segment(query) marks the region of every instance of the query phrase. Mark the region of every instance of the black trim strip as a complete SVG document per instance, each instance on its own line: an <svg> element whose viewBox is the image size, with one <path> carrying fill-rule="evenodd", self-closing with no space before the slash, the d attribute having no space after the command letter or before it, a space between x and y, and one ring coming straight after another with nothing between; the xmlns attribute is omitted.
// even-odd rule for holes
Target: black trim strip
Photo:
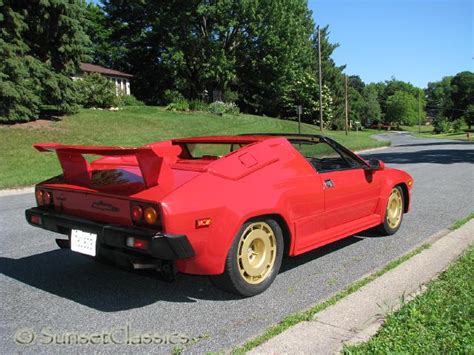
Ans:
<svg viewBox="0 0 474 355"><path fill-rule="evenodd" d="M163 260L173 260L187 258L195 256L195 253L186 235L173 235L136 227L125 227L117 225L105 224L59 213L41 208L35 207L25 210L25 217L30 225L52 231L61 234L70 235L71 229L76 229L91 233L97 234L99 247L110 247L119 249L126 253L133 255L140 254ZM133 237L148 241L149 245L148 250L140 250L127 247L126 242L127 237ZM31 216L37 216L41 217L41 225L35 224L31 222Z"/></svg>

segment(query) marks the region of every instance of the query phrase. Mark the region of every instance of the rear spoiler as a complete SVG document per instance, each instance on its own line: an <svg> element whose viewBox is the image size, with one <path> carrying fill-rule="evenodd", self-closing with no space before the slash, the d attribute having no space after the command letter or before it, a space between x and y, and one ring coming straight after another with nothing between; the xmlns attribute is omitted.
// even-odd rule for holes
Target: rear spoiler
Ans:
<svg viewBox="0 0 474 355"><path fill-rule="evenodd" d="M98 155L103 156L135 156L146 187L149 188L158 184L168 183L172 177L171 171L169 165L164 162L164 158L169 157L177 157L181 151L181 147L172 144L168 141L151 144L136 148L100 146L65 145L54 143L33 144L33 146L40 152L56 152L62 169L64 178L70 181L85 182L90 182L92 170L88 161L84 158L84 154Z"/></svg>

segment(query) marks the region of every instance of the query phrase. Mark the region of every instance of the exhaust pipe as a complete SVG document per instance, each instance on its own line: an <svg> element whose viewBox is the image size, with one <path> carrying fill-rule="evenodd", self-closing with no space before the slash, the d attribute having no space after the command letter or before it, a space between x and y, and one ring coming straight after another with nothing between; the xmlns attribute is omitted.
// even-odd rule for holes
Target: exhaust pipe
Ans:
<svg viewBox="0 0 474 355"><path fill-rule="evenodd" d="M138 270L151 269L155 270L159 272L161 277L165 281L170 282L174 281L178 272L176 265L173 261L159 260L154 260L150 261L150 260L145 261L139 260L134 260L130 263L132 263L133 269Z"/></svg>
<svg viewBox="0 0 474 355"><path fill-rule="evenodd" d="M55 241L59 248L64 249L69 249L71 248L71 244L69 239L56 239Z"/></svg>

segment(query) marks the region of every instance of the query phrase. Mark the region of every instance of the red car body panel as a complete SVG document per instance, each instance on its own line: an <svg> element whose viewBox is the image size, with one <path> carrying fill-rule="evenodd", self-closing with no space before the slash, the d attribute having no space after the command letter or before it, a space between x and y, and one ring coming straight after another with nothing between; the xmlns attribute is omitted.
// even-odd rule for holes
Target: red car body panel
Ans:
<svg viewBox="0 0 474 355"><path fill-rule="evenodd" d="M412 181L411 176L400 170L385 168L377 171L364 168L319 173L284 137L260 136L222 136L177 139L148 145L138 148L70 146L54 144L39 144L34 146L40 151L56 151L63 170L63 175L40 183L37 188L53 190L54 208L56 212L99 222L128 226L134 226L130 213L130 201L153 203L159 206L162 220L161 231L171 235L177 234L186 236L194 251L195 256L176 260L178 271L191 274L212 275L223 273L226 257L233 240L242 225L250 219L271 214L282 226L288 241L288 255L295 256L382 223L389 194L394 186L402 185L407 194L405 212L408 211ZM220 158L183 159L182 144L207 143L236 143L244 146ZM210 224L204 228L197 228L196 222L203 219L210 220ZM83 157L88 154L104 156L91 162ZM326 180L330 180L333 186L327 189ZM128 176L125 182L116 176Z"/></svg>

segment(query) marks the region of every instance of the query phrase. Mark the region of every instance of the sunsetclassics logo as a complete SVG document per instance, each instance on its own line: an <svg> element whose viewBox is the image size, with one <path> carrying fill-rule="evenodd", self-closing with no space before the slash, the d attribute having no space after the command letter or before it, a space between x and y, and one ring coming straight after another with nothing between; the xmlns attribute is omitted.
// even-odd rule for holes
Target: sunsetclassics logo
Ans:
<svg viewBox="0 0 474 355"><path fill-rule="evenodd" d="M207 336L202 336L192 337L188 335L176 332L174 333L161 333L153 331L134 331L128 323L127 325L105 330L92 332L70 331L59 331L49 327L45 327L37 331L32 328L21 328L16 331L14 337L16 344L21 345L31 345L35 344L44 345L121 345L183 345L195 343L207 338Z"/></svg>

